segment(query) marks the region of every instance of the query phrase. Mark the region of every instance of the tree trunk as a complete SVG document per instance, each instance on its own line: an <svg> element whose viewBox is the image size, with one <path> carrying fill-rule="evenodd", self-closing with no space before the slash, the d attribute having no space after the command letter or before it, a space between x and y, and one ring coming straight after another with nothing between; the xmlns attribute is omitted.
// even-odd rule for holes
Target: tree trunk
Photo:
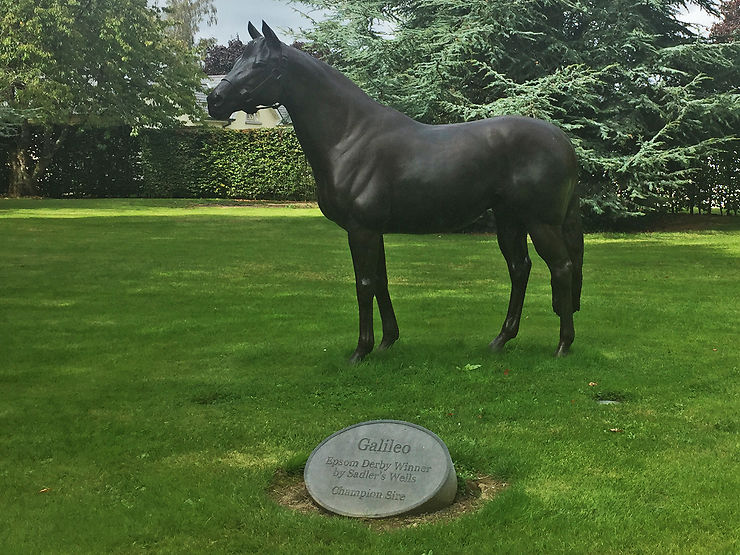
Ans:
<svg viewBox="0 0 740 555"><path fill-rule="evenodd" d="M65 125L55 138L55 129L51 126L44 126L40 144L37 151L37 159L34 163L31 153L34 138L30 124L26 122L22 126L15 149L11 154L10 161L11 176L8 192L9 197L39 196L39 182L46 172L59 148L68 135L69 127Z"/></svg>
<svg viewBox="0 0 740 555"><path fill-rule="evenodd" d="M29 152L32 136L30 125L28 123L24 123L21 128L15 147L10 155L10 182L8 192L8 196L16 198L35 194L31 189L30 177L31 179L31 163Z"/></svg>

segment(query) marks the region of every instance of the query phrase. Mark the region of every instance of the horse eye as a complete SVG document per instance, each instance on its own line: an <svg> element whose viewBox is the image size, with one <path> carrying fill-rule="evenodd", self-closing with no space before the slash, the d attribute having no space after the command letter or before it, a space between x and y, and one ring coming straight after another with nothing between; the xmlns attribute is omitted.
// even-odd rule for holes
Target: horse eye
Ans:
<svg viewBox="0 0 740 555"><path fill-rule="evenodd" d="M253 63L253 67L262 67L266 66L266 62L257 60Z"/></svg>

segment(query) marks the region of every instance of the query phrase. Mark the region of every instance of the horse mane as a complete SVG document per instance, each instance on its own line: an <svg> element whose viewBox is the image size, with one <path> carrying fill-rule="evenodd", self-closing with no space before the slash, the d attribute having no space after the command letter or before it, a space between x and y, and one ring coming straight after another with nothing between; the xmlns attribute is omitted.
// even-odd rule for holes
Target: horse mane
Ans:
<svg viewBox="0 0 740 555"><path fill-rule="evenodd" d="M284 54L289 63L292 62L303 70L318 76L317 81L331 84L343 98L343 104L347 104L348 97L361 105L365 104L383 110L401 113L394 109L377 101L369 95L360 87L343 73L322 60L315 57L306 52L292 46L283 44Z"/></svg>

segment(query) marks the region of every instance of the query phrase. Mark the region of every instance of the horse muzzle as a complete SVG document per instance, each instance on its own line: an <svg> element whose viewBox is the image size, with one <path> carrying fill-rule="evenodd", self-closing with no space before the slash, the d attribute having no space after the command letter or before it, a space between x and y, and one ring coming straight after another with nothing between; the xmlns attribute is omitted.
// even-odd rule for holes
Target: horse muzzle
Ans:
<svg viewBox="0 0 740 555"><path fill-rule="evenodd" d="M225 87L228 87L228 83L222 82L207 96L208 112L211 117L215 119L224 120L228 119L231 114L238 109L233 104L233 102L227 102Z"/></svg>

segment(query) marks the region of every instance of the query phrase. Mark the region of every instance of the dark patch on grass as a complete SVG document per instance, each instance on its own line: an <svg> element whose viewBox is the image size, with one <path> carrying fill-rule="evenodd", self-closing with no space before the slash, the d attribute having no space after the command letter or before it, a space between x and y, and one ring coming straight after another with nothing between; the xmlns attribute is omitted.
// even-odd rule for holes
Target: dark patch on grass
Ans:
<svg viewBox="0 0 740 555"><path fill-rule="evenodd" d="M730 433L736 433L739 427L736 421L727 419L729 420L722 420L717 422L712 426L718 431Z"/></svg>

